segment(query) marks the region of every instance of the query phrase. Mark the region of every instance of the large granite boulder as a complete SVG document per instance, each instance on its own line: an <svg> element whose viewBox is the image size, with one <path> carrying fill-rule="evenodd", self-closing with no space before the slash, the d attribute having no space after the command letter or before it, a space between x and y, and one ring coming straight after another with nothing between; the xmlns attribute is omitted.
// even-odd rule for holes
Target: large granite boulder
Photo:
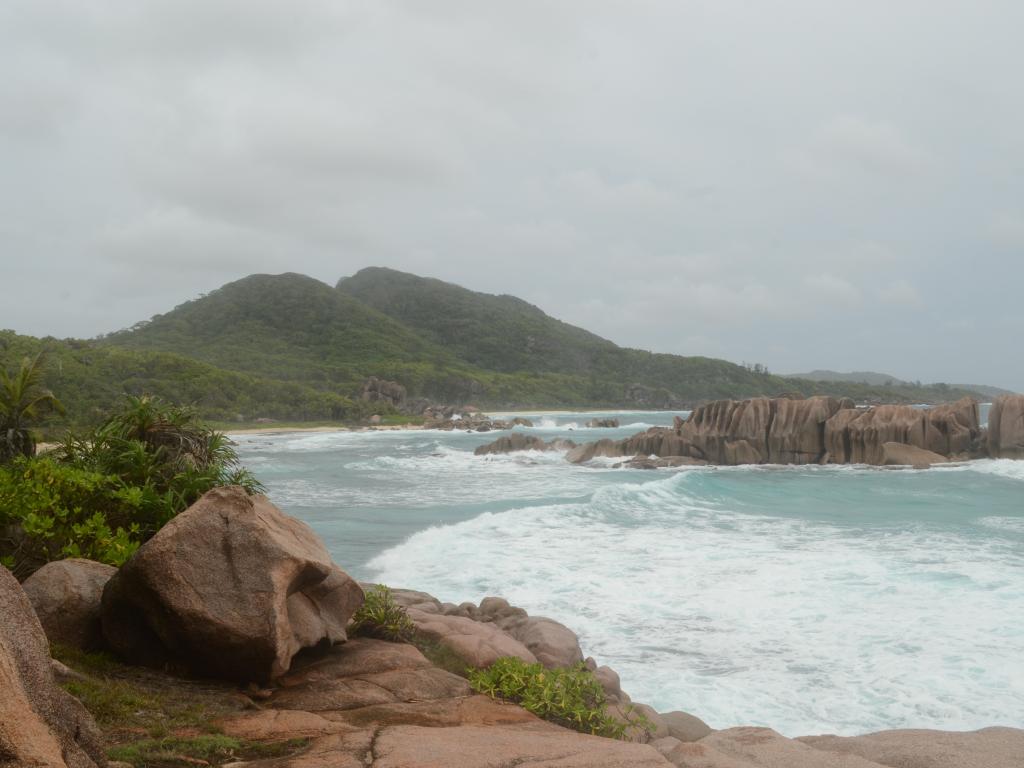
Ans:
<svg viewBox="0 0 1024 768"><path fill-rule="evenodd" d="M988 439L989 453L994 458L1024 459L1024 395L1004 395L995 399L989 413Z"/></svg>
<svg viewBox="0 0 1024 768"><path fill-rule="evenodd" d="M883 444L890 442L925 448L928 421L925 410L903 405L882 405L867 410L851 411L840 411L825 424L825 438L832 463L852 463L881 465L885 463Z"/></svg>
<svg viewBox="0 0 1024 768"><path fill-rule="evenodd" d="M812 397L804 400L796 400L784 398L772 400L774 412L767 438L768 462L775 464L814 464L822 462L827 451L824 436L826 422L839 411L853 408L853 402L847 399L838 399L830 397Z"/></svg>
<svg viewBox="0 0 1024 768"><path fill-rule="evenodd" d="M0 700L0 768L94 768L106 765L99 732L92 718L80 703L57 686L53 676L46 636L24 591L10 572L0 565Z"/></svg>
<svg viewBox="0 0 1024 768"><path fill-rule="evenodd" d="M100 616L101 599L104 587L117 570L111 566L86 559L72 558L48 563L29 577L22 585L50 642L89 650L100 647L102 643Z"/></svg>
<svg viewBox="0 0 1024 768"><path fill-rule="evenodd" d="M516 657L528 663L537 663L537 658L525 645L491 623L476 621L466 617L426 612L410 607L407 612L421 634L444 646L464 661L468 667L485 668L504 657Z"/></svg>
<svg viewBox="0 0 1024 768"><path fill-rule="evenodd" d="M246 682L273 680L287 671L294 655L304 647L345 641L347 622L364 599L361 587L333 564L323 544L307 525L282 513L263 496L250 496L239 487L215 488L165 526L133 556L107 584L102 597L102 631L109 646L125 658L138 663L174 662L201 674Z"/></svg>
<svg viewBox="0 0 1024 768"><path fill-rule="evenodd" d="M966 397L952 403L939 405L925 411L927 422L924 448L945 457L966 456L974 451L981 433L979 415L979 403L972 398Z"/></svg>
<svg viewBox="0 0 1024 768"><path fill-rule="evenodd" d="M555 668L572 666L584 660L577 635L561 623L545 617L510 616L495 621L496 625L527 648L544 667Z"/></svg>

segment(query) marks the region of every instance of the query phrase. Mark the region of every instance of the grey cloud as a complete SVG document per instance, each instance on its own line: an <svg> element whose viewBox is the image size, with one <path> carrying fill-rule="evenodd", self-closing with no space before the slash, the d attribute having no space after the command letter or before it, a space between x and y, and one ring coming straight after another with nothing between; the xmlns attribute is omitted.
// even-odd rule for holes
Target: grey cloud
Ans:
<svg viewBox="0 0 1024 768"><path fill-rule="evenodd" d="M822 367L885 370L907 379L984 381L1024 389L1024 362L1012 354L1024 325L1018 288L1024 273L1020 200L1024 198L1024 101L1017 82L1024 60L1018 41L1024 7L1008 0L906 2L786 0L766 5L729 0L477 3L458 1L284 2L169 0L91 3L14 0L0 8L0 231L6 276L19 287L0 306L0 325L28 333L88 336L125 326L250 272L295 270L329 281L378 263L448 279L478 290L513 293L622 344L759 362L781 371Z"/></svg>

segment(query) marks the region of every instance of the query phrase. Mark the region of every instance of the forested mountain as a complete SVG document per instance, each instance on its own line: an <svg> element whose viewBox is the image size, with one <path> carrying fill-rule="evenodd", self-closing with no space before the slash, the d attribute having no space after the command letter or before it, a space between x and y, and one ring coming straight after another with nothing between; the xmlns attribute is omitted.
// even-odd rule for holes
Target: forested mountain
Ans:
<svg viewBox="0 0 1024 768"><path fill-rule="evenodd" d="M11 367L23 356L45 348L50 357L46 382L67 405L69 423L88 423L111 406L120 393L153 393L181 403L196 403L209 418L318 420L355 418L363 414L356 400L362 383L369 375L399 381L413 398L490 407L634 407L681 408L703 400L784 393L848 395L862 401L933 402L954 399L968 392L944 385L925 387L903 384L872 386L842 381L824 382L779 377L717 359L661 354L626 348L554 318L519 298L474 292L452 284L386 269L372 268L340 281L336 288L300 274L251 275L127 329L93 341L40 339L0 331L0 365Z"/></svg>
<svg viewBox="0 0 1024 768"><path fill-rule="evenodd" d="M824 369L820 369L804 373L788 374L788 377L816 381L833 382L860 383L875 386L884 386L890 383L895 384L903 384L907 383L894 376L888 374L869 371L856 371L845 373Z"/></svg>
<svg viewBox="0 0 1024 768"><path fill-rule="evenodd" d="M157 395L172 402L197 405L206 417L223 420L264 416L298 420L343 418L355 408L351 398L304 384L259 377L223 369L185 356L162 352L128 350L84 340L29 337L0 330L0 366L11 370L20 360L45 350L45 383L59 398L67 411L63 423L82 425L98 422L124 393Z"/></svg>

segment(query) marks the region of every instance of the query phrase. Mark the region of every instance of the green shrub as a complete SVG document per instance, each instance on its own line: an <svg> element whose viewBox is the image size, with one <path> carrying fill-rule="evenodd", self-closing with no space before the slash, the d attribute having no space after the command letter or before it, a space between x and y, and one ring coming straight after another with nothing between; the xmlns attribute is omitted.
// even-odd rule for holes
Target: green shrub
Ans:
<svg viewBox="0 0 1024 768"><path fill-rule="evenodd" d="M66 557L83 557L119 566L162 527L213 487L239 484L251 493L263 490L259 482L240 465L231 441L202 423L193 409L174 406L154 397L127 397L121 409L93 431L82 436L68 435L56 450L39 459L22 458L0 469L0 561L22 579L49 560Z"/></svg>
<svg viewBox="0 0 1024 768"><path fill-rule="evenodd" d="M632 725L649 731L652 725L641 715L627 711L628 722L620 720L607 712L605 694L598 680L581 663L570 668L548 669L538 663L531 664L514 657L500 658L487 669L470 671L469 682L477 692L516 703L533 714L567 728L590 734L621 739Z"/></svg>
<svg viewBox="0 0 1024 768"><path fill-rule="evenodd" d="M416 634L416 627L403 607L397 604L390 589L383 585L377 585L367 592L364 604L354 614L350 628L352 634L378 638L396 642L412 642Z"/></svg>
<svg viewBox="0 0 1024 768"><path fill-rule="evenodd" d="M140 526L136 521L142 513L143 499L136 489L127 487L117 477L58 463L46 458L34 459L21 458L9 465L0 467L0 556L4 565L22 578L50 560L67 557L83 557L118 566L124 563L141 544Z"/></svg>

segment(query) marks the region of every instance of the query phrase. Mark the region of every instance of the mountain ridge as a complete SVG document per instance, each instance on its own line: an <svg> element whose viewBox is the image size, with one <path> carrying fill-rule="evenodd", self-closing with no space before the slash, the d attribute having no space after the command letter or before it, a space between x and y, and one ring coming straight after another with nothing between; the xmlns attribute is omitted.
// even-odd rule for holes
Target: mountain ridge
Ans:
<svg viewBox="0 0 1024 768"><path fill-rule="evenodd" d="M311 420L361 417L364 409L357 403L362 383L371 376L400 382L411 398L492 408L593 407L686 408L707 400L781 394L850 396L863 402L941 402L976 393L947 385L921 386L903 384L881 387L845 382L812 381L778 376L714 358L690 357L627 348L555 318L518 297L476 292L455 284L383 268L367 268L332 285L298 273L248 275L127 329L93 340L36 339L8 332L0 338L0 364L10 367L18 354L46 348L89 384L72 410L84 419L123 392L150 391L195 402L205 414L223 419L296 418ZM51 372L47 381L56 392L75 382ZM153 375L135 375L132 365Z"/></svg>

